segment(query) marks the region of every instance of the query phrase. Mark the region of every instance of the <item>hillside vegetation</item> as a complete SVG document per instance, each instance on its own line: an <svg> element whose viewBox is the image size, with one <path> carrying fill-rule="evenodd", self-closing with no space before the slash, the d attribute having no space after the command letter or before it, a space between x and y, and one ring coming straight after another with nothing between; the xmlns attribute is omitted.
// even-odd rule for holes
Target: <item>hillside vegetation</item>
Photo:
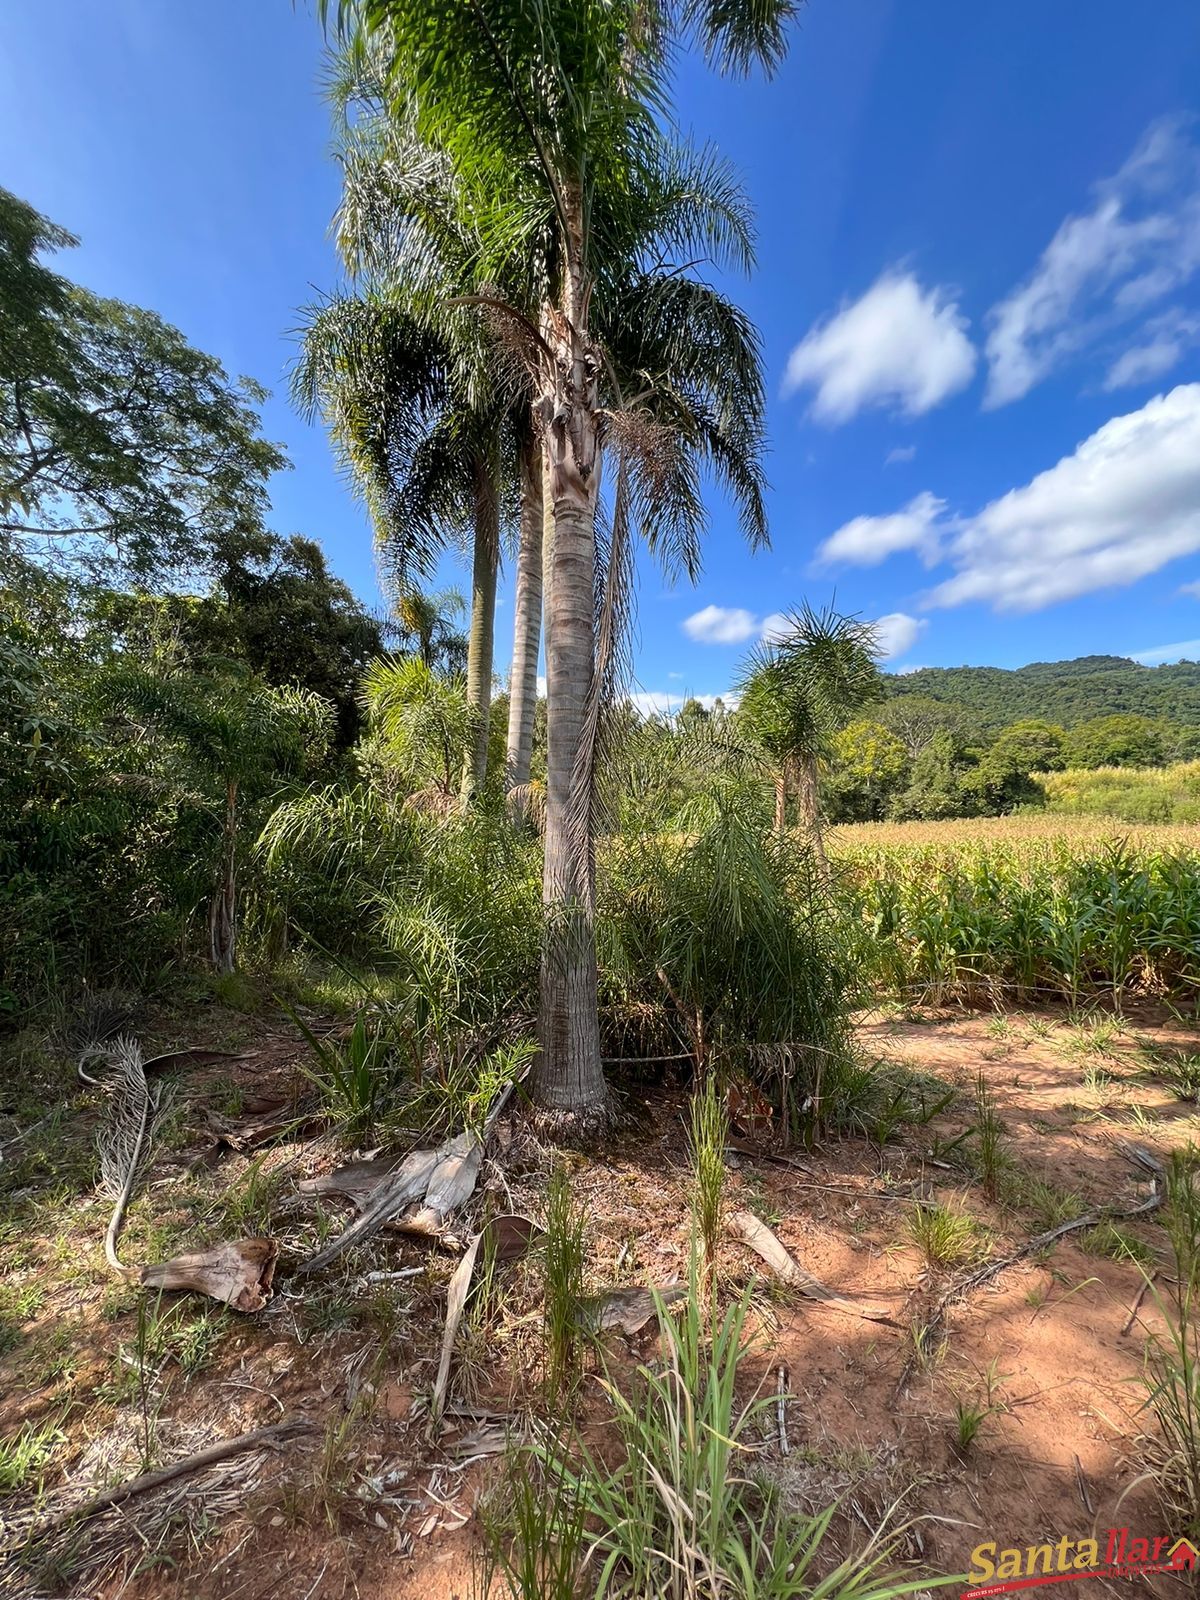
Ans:
<svg viewBox="0 0 1200 1600"><path fill-rule="evenodd" d="M1071 727L1084 720L1103 715L1132 713L1189 727L1200 727L1200 663L1187 661L1150 668L1121 656L1095 655L1062 661L1032 663L1013 670L991 667L924 668L889 680L893 698L921 695L971 711L989 730L1028 718L1039 718Z"/></svg>

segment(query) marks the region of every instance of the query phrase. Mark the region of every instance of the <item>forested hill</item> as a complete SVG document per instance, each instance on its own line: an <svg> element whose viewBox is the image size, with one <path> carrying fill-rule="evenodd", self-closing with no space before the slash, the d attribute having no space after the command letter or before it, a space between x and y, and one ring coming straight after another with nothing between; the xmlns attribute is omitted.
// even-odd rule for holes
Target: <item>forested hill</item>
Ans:
<svg viewBox="0 0 1200 1600"><path fill-rule="evenodd" d="M1189 662L1149 667L1120 656L1096 655L1058 662L1038 662L1013 670L990 667L927 668L889 678L891 696L921 695L963 708L979 719L981 726L992 730L1026 718L1038 718L1068 727L1090 718L1119 713L1134 713L1184 726L1200 726L1200 663Z"/></svg>

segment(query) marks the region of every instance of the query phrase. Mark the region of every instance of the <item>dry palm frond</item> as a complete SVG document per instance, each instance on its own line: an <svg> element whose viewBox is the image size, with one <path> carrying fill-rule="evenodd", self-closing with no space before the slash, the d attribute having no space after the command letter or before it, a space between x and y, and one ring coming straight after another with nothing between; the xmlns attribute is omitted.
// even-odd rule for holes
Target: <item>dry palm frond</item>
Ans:
<svg viewBox="0 0 1200 1600"><path fill-rule="evenodd" d="M163 1094L160 1087L151 1088L146 1077L142 1047L129 1036L120 1036L104 1051L111 1070L109 1119L98 1136L102 1190L115 1202L105 1238L105 1256L112 1269L126 1277L140 1277L137 1270L124 1266L117 1253L117 1243L129 1204L148 1165L156 1125L161 1118Z"/></svg>

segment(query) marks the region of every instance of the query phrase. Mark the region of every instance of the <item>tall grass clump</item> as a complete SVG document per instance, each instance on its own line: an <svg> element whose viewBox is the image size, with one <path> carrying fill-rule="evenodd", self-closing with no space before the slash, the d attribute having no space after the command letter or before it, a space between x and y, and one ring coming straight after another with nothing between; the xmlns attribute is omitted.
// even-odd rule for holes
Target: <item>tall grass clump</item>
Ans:
<svg viewBox="0 0 1200 1600"><path fill-rule="evenodd" d="M579 1369L580 1318L584 1295L584 1241L587 1217L574 1195L568 1171L560 1165L552 1176L547 1191L543 1259L544 1296L543 1309L544 1378L547 1397L552 1403L569 1397L573 1392Z"/></svg>
<svg viewBox="0 0 1200 1600"><path fill-rule="evenodd" d="M714 1074L710 1072L699 1090L692 1096L689 1129L689 1152L691 1164L691 1208L694 1233L699 1242L701 1275L706 1286L712 1285L722 1227L726 1178L725 1151L729 1133L728 1117Z"/></svg>
<svg viewBox="0 0 1200 1600"><path fill-rule="evenodd" d="M808 1518L788 1512L775 1489L750 1467L757 1450L755 1421L773 1397L746 1392L746 1295L722 1313L700 1287L697 1251L693 1248L690 1293L678 1319L659 1304L661 1358L652 1366L640 1366L631 1396L606 1379L620 1461L611 1467L584 1444L561 1437L525 1447L545 1488L542 1505L561 1507L558 1528L519 1491L517 1514L484 1529L511 1595L526 1600L587 1594L598 1600L711 1600L888 1600L936 1585L938 1580L905 1581L886 1569L893 1551L877 1534L859 1555L838 1557L828 1545L836 1505ZM563 1571L563 1558L576 1557L571 1573Z"/></svg>
<svg viewBox="0 0 1200 1600"><path fill-rule="evenodd" d="M1171 1527L1196 1539L1200 1534L1200 1178L1197 1149L1192 1146L1172 1153L1166 1181L1166 1199L1162 1215L1174 1261L1174 1291L1161 1294L1150 1277L1152 1296L1165 1327L1147 1342L1143 1383L1146 1394L1144 1405L1155 1417L1159 1433L1149 1441L1148 1452L1156 1485Z"/></svg>

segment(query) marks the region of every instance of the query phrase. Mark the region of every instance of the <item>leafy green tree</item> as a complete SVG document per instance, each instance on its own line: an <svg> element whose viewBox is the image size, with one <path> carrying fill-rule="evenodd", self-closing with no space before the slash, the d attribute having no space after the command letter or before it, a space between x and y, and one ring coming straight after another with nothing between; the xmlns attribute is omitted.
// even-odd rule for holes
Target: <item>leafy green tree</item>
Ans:
<svg viewBox="0 0 1200 1600"><path fill-rule="evenodd" d="M101 689L102 698L131 724L138 739L152 735L180 751L186 773L212 788L223 821L208 919L210 956L216 971L231 972L235 966L238 920L237 872L242 808L246 796L261 793L284 774L321 759L332 733L332 707L318 696L306 690L273 688L252 677L233 673L207 675L126 669L108 676Z"/></svg>
<svg viewBox="0 0 1200 1600"><path fill-rule="evenodd" d="M933 741L938 733L948 732L955 742L962 742L967 737L968 721L959 707L920 693L900 693L880 706L876 716L882 725L901 739L910 760L915 760Z"/></svg>
<svg viewBox="0 0 1200 1600"><path fill-rule="evenodd" d="M980 809L979 798L963 780L971 769L960 742L949 729L943 728L933 734L912 763L908 785L894 802L891 815L901 820L943 820L977 814Z"/></svg>
<svg viewBox="0 0 1200 1600"><path fill-rule="evenodd" d="M992 761L997 769L1023 773L1058 771L1065 767L1068 736L1063 728L1045 721L1030 719L1016 722L1003 729L992 744L983 762Z"/></svg>
<svg viewBox="0 0 1200 1600"><path fill-rule="evenodd" d="M261 436L258 409L266 392L248 380L232 383L217 360L194 349L178 331L147 310L96 296L46 269L40 254L76 243L72 237L6 191L0 191L0 539L11 548L114 566L144 582L177 573L211 569L215 552L234 550L260 532L267 503L266 481L287 459Z"/></svg>
<svg viewBox="0 0 1200 1600"><path fill-rule="evenodd" d="M863 717L852 721L833 735L830 744L831 783L840 814L848 820L878 820L883 816L891 798L905 781L909 768L909 758L903 740L877 721Z"/></svg>
<svg viewBox="0 0 1200 1600"><path fill-rule="evenodd" d="M1145 717L1132 714L1116 714L1088 719L1071 730L1067 745L1068 765L1087 769L1108 766L1151 766L1161 764L1165 757L1166 742L1162 726Z"/></svg>

